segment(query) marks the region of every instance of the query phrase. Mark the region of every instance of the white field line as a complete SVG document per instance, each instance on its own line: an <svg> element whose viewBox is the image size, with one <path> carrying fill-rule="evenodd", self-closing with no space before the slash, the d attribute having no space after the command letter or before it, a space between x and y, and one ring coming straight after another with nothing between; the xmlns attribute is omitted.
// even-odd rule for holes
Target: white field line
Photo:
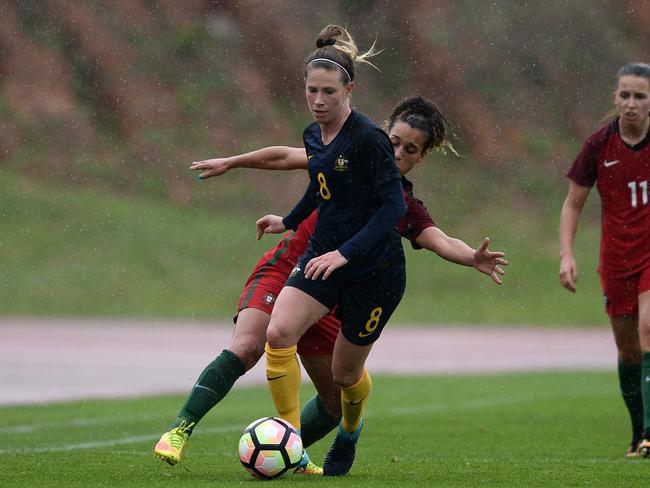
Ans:
<svg viewBox="0 0 650 488"><path fill-rule="evenodd" d="M442 412L472 409L477 410L497 406L528 403L536 401L542 401L566 398L578 398L587 396L612 394L612 388L600 388L581 393L568 394L546 395L540 398L528 395L511 396L506 398L501 397L485 398L469 401L462 401L438 404L424 404L420 406L391 408L381 414L383 415L418 415L424 412ZM157 440L161 434L152 434L89 442L44 447L5 449L0 449L0 454L34 454L94 449L133 444L141 442ZM242 426L230 426L201 429L201 434L232 432L240 430ZM373 416L371 409L366 415L370 417ZM86 425L93 425L92 422L86 422Z"/></svg>
<svg viewBox="0 0 650 488"><path fill-rule="evenodd" d="M98 426L113 424L130 422L135 420L142 421L149 421L162 418L162 415L146 415L130 416L121 423L119 418L112 417L96 418L98 417L84 418L80 418L58 422L45 422L29 424L20 424L4 427L0 427L0 434L11 434L15 433L20 434L37 432L44 430L81 427ZM169 422L169 416L167 416L167 422Z"/></svg>
<svg viewBox="0 0 650 488"><path fill-rule="evenodd" d="M93 449L123 445L133 444L141 442L152 441L159 439L161 433L136 436L131 436L115 439L111 439L82 443L45 447L6 449L0 450L0 454L34 454L41 453L64 452L76 450L82 450ZM205 433L219 433L237 431L242 428L238 426L208 428L201 431Z"/></svg>

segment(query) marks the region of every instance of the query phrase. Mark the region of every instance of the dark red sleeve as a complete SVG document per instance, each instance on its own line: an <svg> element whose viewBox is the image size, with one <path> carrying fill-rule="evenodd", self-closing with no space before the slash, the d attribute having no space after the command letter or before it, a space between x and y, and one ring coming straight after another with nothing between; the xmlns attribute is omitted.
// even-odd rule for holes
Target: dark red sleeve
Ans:
<svg viewBox="0 0 650 488"><path fill-rule="evenodd" d="M409 194L405 194L405 199L407 206L407 211L400 221L398 228L401 236L411 241L411 244L414 249L421 249L422 247L416 244L416 238L427 228L437 226L422 202Z"/></svg>
<svg viewBox="0 0 650 488"><path fill-rule="evenodd" d="M597 176L597 164L599 156L605 145L610 131L610 124L609 123L591 136L586 140L566 176L579 185L587 187L591 187L595 184Z"/></svg>

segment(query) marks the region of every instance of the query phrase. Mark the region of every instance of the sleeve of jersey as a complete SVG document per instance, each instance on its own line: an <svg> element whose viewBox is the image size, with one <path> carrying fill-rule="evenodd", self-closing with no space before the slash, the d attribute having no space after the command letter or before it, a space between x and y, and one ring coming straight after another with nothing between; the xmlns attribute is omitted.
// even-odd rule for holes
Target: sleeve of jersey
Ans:
<svg viewBox="0 0 650 488"><path fill-rule="evenodd" d="M597 166L597 159L600 151L604 144L600 139L593 136L586 140L566 176L579 185L587 187L592 187L596 180L597 174L596 170Z"/></svg>
<svg viewBox="0 0 650 488"><path fill-rule="evenodd" d="M317 197L318 189L314 182L311 180L305 193L301 199L291 211L288 215L283 218L282 221L286 229L297 230L298 226L317 208Z"/></svg>
<svg viewBox="0 0 650 488"><path fill-rule="evenodd" d="M381 205L365 226L356 234L339 248L339 252L350 262L356 259L382 239L396 226L406 210L401 183L400 176L395 162L393 148L387 136L381 129L375 128L365 135L359 146L359 154L367 163L375 193L381 201Z"/></svg>
<svg viewBox="0 0 650 488"><path fill-rule="evenodd" d="M407 211L400 222L400 232L403 237L409 239L413 248L417 250L423 248L417 244L416 240L421 233L427 228L437 226L429 213L423 202L410 195L406 197Z"/></svg>

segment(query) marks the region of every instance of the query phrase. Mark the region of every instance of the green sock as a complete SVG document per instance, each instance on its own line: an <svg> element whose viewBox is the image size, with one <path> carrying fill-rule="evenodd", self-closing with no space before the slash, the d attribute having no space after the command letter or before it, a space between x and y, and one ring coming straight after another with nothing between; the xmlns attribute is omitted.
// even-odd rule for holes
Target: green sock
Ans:
<svg viewBox="0 0 650 488"><path fill-rule="evenodd" d="M642 358L641 375L641 386L643 402L643 422L645 434L644 437L650 435L650 352L643 352Z"/></svg>
<svg viewBox="0 0 650 488"><path fill-rule="evenodd" d="M204 369L195 384L184 405L181 409L175 422L174 426L178 426L183 420L189 423L198 423L207 413L211 409L223 399L232 387L236 380L246 372L245 366L237 355L224 348L221 354Z"/></svg>
<svg viewBox="0 0 650 488"><path fill-rule="evenodd" d="M643 430L644 414L643 406L644 402L642 394L641 381L641 373L642 367L641 363L633 364L624 364L619 357L618 366L618 371L620 390L624 401L629 413L633 432L634 439L641 436Z"/></svg>
<svg viewBox="0 0 650 488"><path fill-rule="evenodd" d="M327 410L320 397L316 394L304 407L301 412L301 437L305 448L311 445L322 438L339 425L340 419L331 415Z"/></svg>

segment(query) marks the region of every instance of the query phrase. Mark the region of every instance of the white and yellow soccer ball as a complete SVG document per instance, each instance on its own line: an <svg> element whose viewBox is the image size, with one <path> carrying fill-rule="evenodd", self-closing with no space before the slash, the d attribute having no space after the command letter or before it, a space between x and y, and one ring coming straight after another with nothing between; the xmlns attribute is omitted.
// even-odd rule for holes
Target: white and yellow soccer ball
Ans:
<svg viewBox="0 0 650 488"><path fill-rule="evenodd" d="M259 479L275 479L292 472L299 464L302 458L303 445L300 436L291 424L282 419L274 417L265 417L254 421L246 427L239 441L239 456L242 464L247 471Z"/></svg>

